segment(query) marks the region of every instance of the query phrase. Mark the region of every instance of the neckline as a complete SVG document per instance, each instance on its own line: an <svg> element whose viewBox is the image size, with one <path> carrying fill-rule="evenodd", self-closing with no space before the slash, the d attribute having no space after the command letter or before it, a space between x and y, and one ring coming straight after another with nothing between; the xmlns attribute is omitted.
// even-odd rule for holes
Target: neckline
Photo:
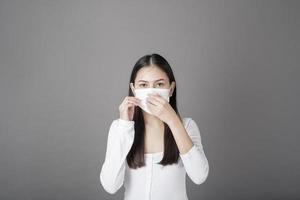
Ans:
<svg viewBox="0 0 300 200"><path fill-rule="evenodd" d="M145 153L143 154L147 156L148 155L158 155L163 154L163 151L159 152L149 153Z"/></svg>

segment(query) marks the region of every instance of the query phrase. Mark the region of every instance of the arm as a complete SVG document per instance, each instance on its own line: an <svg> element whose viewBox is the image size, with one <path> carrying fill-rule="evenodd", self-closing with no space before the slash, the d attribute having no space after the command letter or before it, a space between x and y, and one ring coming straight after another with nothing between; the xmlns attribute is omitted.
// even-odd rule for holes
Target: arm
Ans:
<svg viewBox="0 0 300 200"><path fill-rule="evenodd" d="M104 189L109 193L113 194L117 192L122 185L124 180L125 171L125 167L126 157L133 143L134 139L134 121L128 121L120 118L113 121L110 127L108 135L107 146L105 160L102 166L100 174L100 181Z"/></svg>
<svg viewBox="0 0 300 200"><path fill-rule="evenodd" d="M199 184L203 183L206 179L208 175L209 171L209 165L202 146L200 132L198 127L194 120L190 118L188 118L186 130L182 123L174 119L172 124L171 122L170 130L171 129L180 152L180 156L182 160L187 173L190 178L195 184Z"/></svg>

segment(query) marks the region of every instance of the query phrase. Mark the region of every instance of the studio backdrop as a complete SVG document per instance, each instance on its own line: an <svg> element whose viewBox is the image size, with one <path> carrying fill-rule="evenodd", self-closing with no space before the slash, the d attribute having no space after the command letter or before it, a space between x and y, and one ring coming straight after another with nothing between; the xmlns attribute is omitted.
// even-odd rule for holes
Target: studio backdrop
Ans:
<svg viewBox="0 0 300 200"><path fill-rule="evenodd" d="M299 53L300 49L300 1L256 0L226 0L147 1L133 0L126 1L96 0L89 1L79 0L50 1L44 0L0 0L0 199L49 200L104 200L109 199L122 200L124 191L123 187L114 195L107 193L100 184L99 173L104 160L108 131L112 120L120 118L118 107L128 92L129 76L136 60L146 54L157 53L165 57L173 69L176 80L178 108L182 117L192 117L199 126L203 146L211 168L208 177L204 184L196 185L187 177L187 192L190 200L251 200L300 199L299 183L300 179L299 139L300 127Z"/></svg>

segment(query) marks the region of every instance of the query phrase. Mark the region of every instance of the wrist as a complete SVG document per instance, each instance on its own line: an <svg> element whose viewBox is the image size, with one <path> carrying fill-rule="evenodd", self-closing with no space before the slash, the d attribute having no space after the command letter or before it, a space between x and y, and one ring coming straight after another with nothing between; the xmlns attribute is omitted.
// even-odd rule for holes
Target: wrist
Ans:
<svg viewBox="0 0 300 200"><path fill-rule="evenodd" d="M130 121L128 117L129 116L124 115L120 115L120 117L119 118L123 120Z"/></svg>
<svg viewBox="0 0 300 200"><path fill-rule="evenodd" d="M178 123L182 123L181 122L177 114L173 114L175 115L172 115L169 119L167 123L170 128L177 125Z"/></svg>

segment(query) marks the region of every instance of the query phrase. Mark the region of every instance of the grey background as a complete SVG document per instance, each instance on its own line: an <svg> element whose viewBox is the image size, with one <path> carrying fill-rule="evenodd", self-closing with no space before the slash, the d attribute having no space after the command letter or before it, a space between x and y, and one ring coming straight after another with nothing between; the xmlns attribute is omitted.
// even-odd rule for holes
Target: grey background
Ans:
<svg viewBox="0 0 300 200"><path fill-rule="evenodd" d="M119 117L118 106L127 94L129 78L134 63L142 56L149 53L159 53L167 59L173 68L177 82L179 112L184 117L192 117L199 126L205 151L210 164L210 175L204 184L196 185L187 177L187 189L190 200L240 199L300 199L299 118L299 81L300 1L244 1L238 0L218 1L212 0L198 1L33 1L0 0L0 158L0 199L53 200L64 199L122 199L124 190L123 186L115 195L106 194L99 181L99 173L104 160L108 130L112 120Z"/></svg>

